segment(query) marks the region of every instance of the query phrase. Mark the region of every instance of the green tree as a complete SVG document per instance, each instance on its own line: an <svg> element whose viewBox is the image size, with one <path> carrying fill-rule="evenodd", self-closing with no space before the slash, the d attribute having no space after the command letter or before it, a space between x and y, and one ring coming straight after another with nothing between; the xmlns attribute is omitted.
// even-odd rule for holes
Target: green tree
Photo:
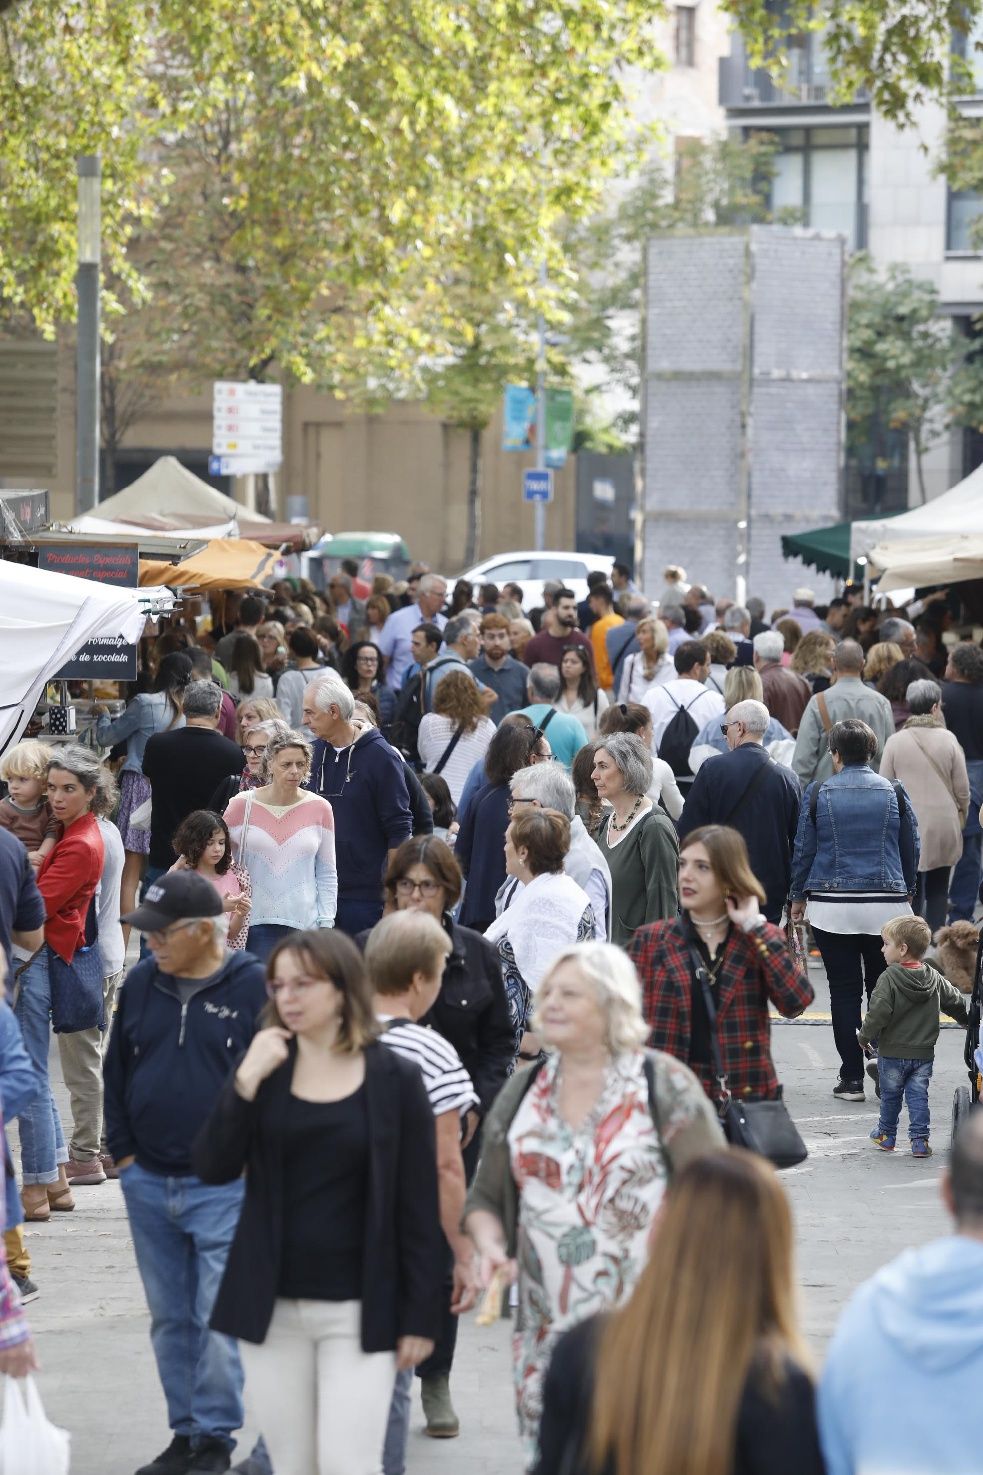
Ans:
<svg viewBox="0 0 983 1475"><path fill-rule="evenodd" d="M905 431L913 451L920 499L925 502L924 457L928 448L945 434L953 379L961 361L961 350L949 319L940 314L938 292L931 283L914 277L906 266L893 264L879 277L869 257L861 253L850 262L846 407L849 449L856 453L868 447L876 458L883 457L887 430Z"/></svg>
<svg viewBox="0 0 983 1475"><path fill-rule="evenodd" d="M579 296L567 322L568 351L592 385L591 395L621 404L609 428L630 444L637 443L641 372L645 242L656 233L672 229L709 230L771 221L769 201L776 141L770 134L753 134L746 141L727 136L705 142L691 141L677 158L674 173L661 155L653 153L634 184L606 215L588 221L574 232L573 248L579 277Z"/></svg>

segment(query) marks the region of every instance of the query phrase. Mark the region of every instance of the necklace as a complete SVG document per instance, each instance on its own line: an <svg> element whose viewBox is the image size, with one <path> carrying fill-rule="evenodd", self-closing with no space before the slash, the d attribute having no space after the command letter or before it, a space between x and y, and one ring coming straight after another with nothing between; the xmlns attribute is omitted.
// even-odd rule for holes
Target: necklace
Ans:
<svg viewBox="0 0 983 1475"><path fill-rule="evenodd" d="M715 919L702 923L693 919L694 926L701 931L712 931L728 920L726 913Z"/></svg>
<svg viewBox="0 0 983 1475"><path fill-rule="evenodd" d="M613 812L610 822L610 830L616 833L620 833L625 831L631 823L638 811L642 803L643 796L639 796L636 800L632 810L623 823L618 823L616 817Z"/></svg>

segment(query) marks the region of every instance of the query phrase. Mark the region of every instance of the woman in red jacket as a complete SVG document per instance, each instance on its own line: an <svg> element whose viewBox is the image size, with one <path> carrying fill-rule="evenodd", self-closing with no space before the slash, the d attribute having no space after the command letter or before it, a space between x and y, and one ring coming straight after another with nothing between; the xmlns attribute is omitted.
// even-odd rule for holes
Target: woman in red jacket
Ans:
<svg viewBox="0 0 983 1475"><path fill-rule="evenodd" d="M770 1052L769 1001L783 1017L794 1018L803 1012L815 995L802 966L792 958L780 928L766 921L759 908L766 895L750 868L745 841L735 829L712 824L693 831L682 840L679 864L680 916L638 929L626 950L637 969L643 992L643 1013L651 1031L649 1043L690 1065L713 1101L719 1097L712 1062L710 1019L703 992L695 977L694 951L699 956L709 980L721 1055L730 1093L739 1100L777 1099L781 1090Z"/></svg>
<svg viewBox="0 0 983 1475"><path fill-rule="evenodd" d="M91 751L78 745L67 745L47 767L47 797L54 815L62 827L61 836L43 863L36 877L46 908L45 941L19 974L15 1009L26 1048L38 1075L39 1093L19 1118L25 1221L47 1221L51 1210L66 1211L75 1207L66 1173L68 1154L48 1075L51 1022L50 960L54 954L68 964L85 944L86 916L102 875L105 847L95 814L109 812L115 799L115 781Z"/></svg>

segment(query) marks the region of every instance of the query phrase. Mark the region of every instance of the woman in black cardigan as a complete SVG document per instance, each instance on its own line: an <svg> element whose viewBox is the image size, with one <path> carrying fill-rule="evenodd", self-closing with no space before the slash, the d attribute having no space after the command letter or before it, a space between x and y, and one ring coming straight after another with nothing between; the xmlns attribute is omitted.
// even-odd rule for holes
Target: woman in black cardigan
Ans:
<svg viewBox="0 0 983 1475"><path fill-rule="evenodd" d="M376 1041L371 996L360 955L349 938L330 929L293 934L268 959L271 1024L259 1031L195 1144L194 1170L207 1183L229 1183L246 1170L245 1204L212 1316L213 1329L240 1339L250 1417L262 1428L277 1475L376 1475L397 1369L413 1367L430 1354L440 1321L444 1246L439 1224L434 1119L418 1068Z"/></svg>

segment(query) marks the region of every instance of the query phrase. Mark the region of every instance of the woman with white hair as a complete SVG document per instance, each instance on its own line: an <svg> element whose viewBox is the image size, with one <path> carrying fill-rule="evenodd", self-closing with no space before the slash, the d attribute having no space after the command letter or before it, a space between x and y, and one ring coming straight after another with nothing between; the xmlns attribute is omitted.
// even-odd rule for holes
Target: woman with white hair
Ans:
<svg viewBox="0 0 983 1475"><path fill-rule="evenodd" d="M954 734L947 729L942 714L942 694L940 686L932 679L913 680L906 688L905 699L912 715L885 743L880 766L881 776L902 782L916 817L921 844L914 909L926 920L933 932L944 924L951 868L959 861L963 846L962 831L970 806L970 785L964 752Z"/></svg>
<svg viewBox="0 0 983 1475"><path fill-rule="evenodd" d="M481 1162L467 1201L465 1223L481 1258L481 1281L518 1282L520 1313L512 1345L519 1426L530 1467L535 1453L544 1376L555 1341L566 1328L628 1298L647 1259L652 1220L675 1173L692 1160L723 1145L722 1129L695 1076L677 1060L643 1048L647 1034L636 971L619 947L591 941L562 950L541 980L533 1023L548 1052L544 1063L514 1076L501 1091L485 1121Z"/></svg>
<svg viewBox="0 0 983 1475"><path fill-rule="evenodd" d="M311 772L311 745L298 733L289 730L269 740L264 759L264 786L235 795L223 815L230 831L235 861L249 874L252 884L252 903L246 949L262 961L293 931L334 926L338 891L333 810L329 801L302 788Z"/></svg>
<svg viewBox="0 0 983 1475"><path fill-rule="evenodd" d="M612 882L612 942L626 947L639 927L676 915L678 908L676 873L678 846L675 828L665 812L649 798L653 769L651 752L637 735L623 732L609 734L595 749L592 776L599 798L610 806L594 838L609 868Z"/></svg>

